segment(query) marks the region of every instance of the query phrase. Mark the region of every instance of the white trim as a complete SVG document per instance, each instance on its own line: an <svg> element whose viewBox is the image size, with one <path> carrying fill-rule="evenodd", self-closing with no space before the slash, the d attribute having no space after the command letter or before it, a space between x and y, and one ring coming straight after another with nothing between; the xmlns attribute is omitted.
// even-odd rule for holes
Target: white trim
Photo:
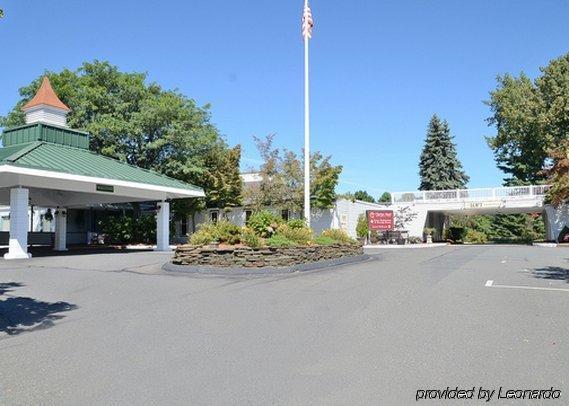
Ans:
<svg viewBox="0 0 569 406"><path fill-rule="evenodd" d="M66 114L70 111L72 110L68 109L65 109L58 107L42 103L40 104L29 107L25 107L21 109L26 113L31 112L32 112L43 109L48 109Z"/></svg>
<svg viewBox="0 0 569 406"><path fill-rule="evenodd" d="M24 110L25 114L25 118L26 124L43 123L50 125L55 125L62 126L67 128L67 121L66 116L69 110L66 110L58 107L42 104L30 107Z"/></svg>
<svg viewBox="0 0 569 406"><path fill-rule="evenodd" d="M205 197L204 191L192 191L184 189L154 185L145 183L133 182L112 179L70 174L66 173L43 170L34 169L8 165L0 165L0 173L8 173L66 180L98 184L103 184L126 187L136 189L149 190L191 197Z"/></svg>

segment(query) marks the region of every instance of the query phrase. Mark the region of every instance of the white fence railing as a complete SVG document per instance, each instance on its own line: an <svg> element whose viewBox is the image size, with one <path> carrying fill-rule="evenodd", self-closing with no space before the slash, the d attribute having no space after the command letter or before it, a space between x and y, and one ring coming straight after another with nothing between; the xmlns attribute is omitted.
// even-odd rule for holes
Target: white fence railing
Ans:
<svg viewBox="0 0 569 406"><path fill-rule="evenodd" d="M463 189L449 190L427 191L399 192L395 192L391 193L392 203L418 202L419 203L442 202L461 202L476 201L509 200L524 199L535 197L542 197L546 194L550 187L549 185L532 185L530 186L520 186L510 187L488 188Z"/></svg>

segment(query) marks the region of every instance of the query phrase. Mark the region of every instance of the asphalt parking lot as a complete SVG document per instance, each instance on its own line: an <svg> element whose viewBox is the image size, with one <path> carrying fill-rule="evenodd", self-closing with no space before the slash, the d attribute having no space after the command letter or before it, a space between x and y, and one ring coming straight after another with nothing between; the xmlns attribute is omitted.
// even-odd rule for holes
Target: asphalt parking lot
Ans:
<svg viewBox="0 0 569 406"><path fill-rule="evenodd" d="M469 401L416 401L417 390L454 388L555 389L561 390L560 400L492 400L501 404L569 404L569 249L516 246L451 246L425 249L375 251L368 262L311 272L281 276L245 277L216 277L167 274L159 269L170 255L150 252L34 258L30 261L0 262L0 404L132 404L227 405L231 404L284 405L455 404ZM471 404L486 402L472 399Z"/></svg>

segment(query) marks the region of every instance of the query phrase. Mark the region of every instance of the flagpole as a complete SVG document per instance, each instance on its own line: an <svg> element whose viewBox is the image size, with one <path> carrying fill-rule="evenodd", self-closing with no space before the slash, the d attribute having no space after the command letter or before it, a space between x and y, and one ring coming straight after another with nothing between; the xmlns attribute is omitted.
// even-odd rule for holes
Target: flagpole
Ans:
<svg viewBox="0 0 569 406"><path fill-rule="evenodd" d="M305 107L304 116L304 133L305 137L304 154L304 217L308 227L310 227L311 218L310 201L310 110L309 101L310 103L309 94L309 36L305 34L304 39L304 103ZM308 6L308 0L305 0L305 10Z"/></svg>

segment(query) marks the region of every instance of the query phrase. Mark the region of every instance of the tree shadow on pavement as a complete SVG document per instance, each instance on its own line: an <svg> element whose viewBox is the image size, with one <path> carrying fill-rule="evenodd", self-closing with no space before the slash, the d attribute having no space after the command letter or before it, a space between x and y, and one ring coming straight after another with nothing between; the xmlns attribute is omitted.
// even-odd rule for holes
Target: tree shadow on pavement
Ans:
<svg viewBox="0 0 569 406"><path fill-rule="evenodd" d="M0 333L4 332L9 335L17 335L24 332L29 332L48 328L54 326L54 322L66 317L58 313L75 310L78 306L65 302L55 302L51 303L37 300L32 298L15 296L10 295L8 298L0 298ZM13 282L8 283L0 283L0 296L2 296L18 287L22 287L24 284Z"/></svg>
<svg viewBox="0 0 569 406"><path fill-rule="evenodd" d="M4 295L4 294L13 290L18 287L20 287L25 286L21 283L15 282L7 282L5 283L0 283L0 296Z"/></svg>
<svg viewBox="0 0 569 406"><path fill-rule="evenodd" d="M565 281L569 283L569 268L560 267L556 266L546 266L548 267L537 268L532 270L531 273L533 277L541 279L558 280Z"/></svg>

